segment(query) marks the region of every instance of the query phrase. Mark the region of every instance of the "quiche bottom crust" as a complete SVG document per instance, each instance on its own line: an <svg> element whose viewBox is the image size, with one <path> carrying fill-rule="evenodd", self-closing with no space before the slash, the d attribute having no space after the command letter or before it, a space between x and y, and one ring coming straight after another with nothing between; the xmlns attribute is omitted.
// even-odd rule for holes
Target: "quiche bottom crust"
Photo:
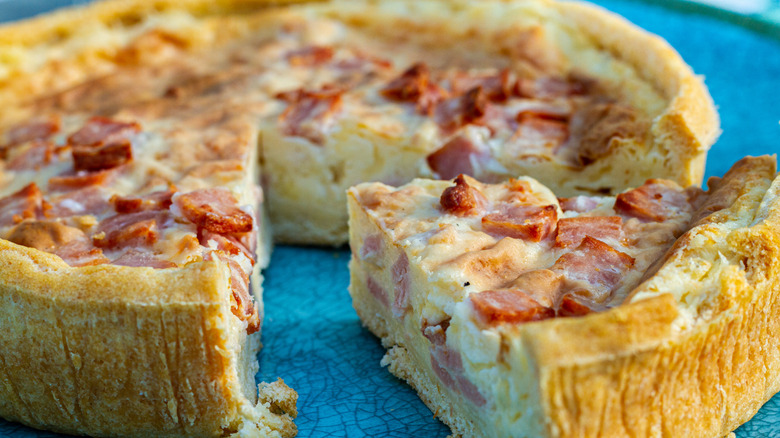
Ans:
<svg viewBox="0 0 780 438"><path fill-rule="evenodd" d="M723 189L723 199L734 199L733 205L704 219L677 242L658 271L637 287L628 302L607 311L576 318L558 318L511 327L501 333L509 345L501 384L515 385L527 398L525 403L508 407L514 413L534 412L522 427L512 429L513 436L556 438L590 436L633 437L685 436L696 437L722 437L752 417L780 388L780 322L774 316L780 312L780 175L775 176L774 159L748 159L744 161L755 173ZM428 343L420 342L419 325L411 329L376 300L367 287L365 269L353 258L350 290L354 306L364 325L381 339L388 352L382 361L392 373L412 385L437 417L450 426L457 437L490 437L494 426L484 427L493 420L460 395L443 388L429 366ZM350 198L353 233L377 233L377 229ZM713 264L706 276L695 269L704 262ZM393 260L399 248L385 240L392 253L385 262ZM532 373L525 380L515 379L520 370ZM503 391L497 387L479 389L490 391Z"/></svg>

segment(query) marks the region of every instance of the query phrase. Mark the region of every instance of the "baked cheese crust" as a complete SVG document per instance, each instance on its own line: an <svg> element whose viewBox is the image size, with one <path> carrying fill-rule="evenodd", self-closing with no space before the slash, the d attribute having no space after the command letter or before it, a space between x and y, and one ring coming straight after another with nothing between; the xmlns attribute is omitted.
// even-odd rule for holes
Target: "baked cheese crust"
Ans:
<svg viewBox="0 0 780 438"><path fill-rule="evenodd" d="M262 304L259 271L267 262L271 240L265 215L270 215L275 241L339 245L347 239L346 188L371 179L399 185L418 176L448 178L463 171L492 182L523 174L534 176L563 196L616 192L652 177L672 178L684 186L701 181L706 152L718 134L718 118L706 88L666 43L601 10L578 4L540 0L521 2L328 2L300 5L290 1L253 0L113 1L55 13L0 29L0 155L0 299L6 304L0 311L2 377L0 415L37 427L79 434L138 436L202 436L206 435L293 436L296 394L280 382L254 388ZM29 371L29 363L52 364Z"/></svg>
<svg viewBox="0 0 780 438"><path fill-rule="evenodd" d="M776 342L771 335L780 273L778 269L780 202L780 180L772 156L740 160L722 179L712 178L709 191L685 190L667 181L654 180L614 197L557 199L547 188L528 178L490 186L461 176L452 182L418 180L397 189L373 182L349 190L352 253L350 294L361 320L389 349L382 363L415 388L434 413L460 437L498 437L660 436L720 437L749 419L780 387Z"/></svg>

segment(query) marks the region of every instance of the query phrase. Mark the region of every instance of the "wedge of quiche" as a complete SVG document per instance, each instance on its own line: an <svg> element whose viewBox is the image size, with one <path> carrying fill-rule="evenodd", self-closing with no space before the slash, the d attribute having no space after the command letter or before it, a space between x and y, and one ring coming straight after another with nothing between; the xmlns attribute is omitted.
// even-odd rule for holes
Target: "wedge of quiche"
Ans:
<svg viewBox="0 0 780 438"><path fill-rule="evenodd" d="M711 178L708 192L656 178L615 196L580 196L561 198L535 180L524 177L497 184L484 184L463 175L452 181L417 180L397 188L378 183L361 184L349 191L352 299L361 320L389 349L382 362L392 373L410 383L433 412L459 436L484 437L678 436L697 437L723 436L748 419L780 388L780 361L777 356L776 319L780 281L780 182L772 156L740 160L722 179Z"/></svg>

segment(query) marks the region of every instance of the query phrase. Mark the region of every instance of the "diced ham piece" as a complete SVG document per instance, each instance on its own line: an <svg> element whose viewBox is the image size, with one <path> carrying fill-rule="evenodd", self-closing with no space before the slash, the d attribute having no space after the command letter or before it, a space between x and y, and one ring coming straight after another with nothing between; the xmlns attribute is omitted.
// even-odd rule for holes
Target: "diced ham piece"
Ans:
<svg viewBox="0 0 780 438"><path fill-rule="evenodd" d="M137 213L123 214L118 214L107 218L100 222L93 237L93 242L95 246L102 248L147 247L153 245L158 239L160 226L165 220L164 212L146 211Z"/></svg>
<svg viewBox="0 0 780 438"><path fill-rule="evenodd" d="M42 140L35 140L23 151L17 154L7 163L6 168L13 171L32 170L37 170L51 162L54 152L54 146L51 142Z"/></svg>
<svg viewBox="0 0 780 438"><path fill-rule="evenodd" d="M6 226L21 222L25 219L34 219L42 216L43 204L43 199L41 191L35 183L31 183L12 194L0 199L0 226Z"/></svg>
<svg viewBox="0 0 780 438"><path fill-rule="evenodd" d="M141 131L140 125L134 122L130 123L122 122L103 117L93 117L80 129L68 137L68 144L74 147L79 146L97 146L115 143L123 143L130 140L131 136L135 135Z"/></svg>
<svg viewBox="0 0 780 438"><path fill-rule="evenodd" d="M459 175L454 181L455 185L444 190L440 198L440 204L444 212L458 216L468 216L479 215L487 207L488 202L484 195L475 187L469 184L465 175Z"/></svg>
<svg viewBox="0 0 780 438"><path fill-rule="evenodd" d="M241 267L238 263L228 256L222 253L216 252L211 252L203 259L210 260L215 258L227 263L231 273L230 283L233 296L237 306L231 308L232 313L242 320L248 323L247 330L247 334L251 334L257 332L260 328L261 322L259 314L259 310L255 304L249 290L249 276Z"/></svg>
<svg viewBox="0 0 780 438"><path fill-rule="evenodd" d="M557 77L546 77L537 79L518 79L516 86L516 93L522 97L538 99L552 99L576 95L581 95L587 93L587 88L585 84L581 82Z"/></svg>
<svg viewBox="0 0 780 438"><path fill-rule="evenodd" d="M216 249L232 255L244 254L254 265L255 261L255 258L248 248L235 237L230 235L223 235L211 232L207 230L203 229L200 234L199 240L201 245L210 248L212 247L210 242L214 242L214 248Z"/></svg>
<svg viewBox="0 0 780 438"><path fill-rule="evenodd" d="M372 277L369 275L366 280L367 289L372 296L385 307L389 307L389 300L387 291Z"/></svg>
<svg viewBox="0 0 780 438"><path fill-rule="evenodd" d="M89 186L84 188L67 192L61 195L50 198L50 208L44 210L44 216L52 218L87 215L98 215L110 208L107 191L101 187L95 186Z"/></svg>
<svg viewBox="0 0 780 438"><path fill-rule="evenodd" d="M410 295L409 259L405 252L402 251L399 257L392 267L391 270L394 287L394 301L392 307L393 316L400 318L410 309Z"/></svg>
<svg viewBox="0 0 780 438"><path fill-rule="evenodd" d="M612 140L636 138L643 138L648 128L647 123L635 109L627 106L608 102L597 102L584 105L573 114L570 123L571 136L567 146L573 149L576 154L575 161L577 165L585 166L609 154L616 143Z"/></svg>
<svg viewBox="0 0 780 438"><path fill-rule="evenodd" d="M132 267L149 267L157 269L162 269L176 267L176 264L168 260L164 260L158 255L148 252L130 249L119 257L111 262L111 264Z"/></svg>
<svg viewBox="0 0 780 438"><path fill-rule="evenodd" d="M361 260L373 260L381 256L383 245L383 240L381 234L373 234L365 237L363 244L360 249L359 256Z"/></svg>
<svg viewBox="0 0 780 438"><path fill-rule="evenodd" d="M452 89L455 94L462 94L480 86L486 98L491 101L502 102L509 98L513 93L516 81L511 73L507 69L495 74L487 74L475 75L464 72L457 72L451 79Z"/></svg>
<svg viewBox="0 0 780 438"><path fill-rule="evenodd" d="M551 307L558 301L559 294L563 291L565 279L562 274L546 269L538 269L525 272L508 284L504 288L520 291L526 294L535 301L544 306Z"/></svg>
<svg viewBox="0 0 780 438"><path fill-rule="evenodd" d="M569 317L570 316L583 316L595 312L605 310L604 306L595 302L588 298L574 293L567 293L562 298L558 309L557 316Z"/></svg>
<svg viewBox="0 0 780 438"><path fill-rule="evenodd" d="M599 198L586 196L576 196L569 198L558 198L561 208L565 212L572 211L580 213L588 212L596 208L599 203Z"/></svg>
<svg viewBox="0 0 780 438"><path fill-rule="evenodd" d="M291 51L287 53L286 58L291 66L299 67L306 67L319 66L333 59L334 51L331 47L317 46L309 46L303 48Z"/></svg>
<svg viewBox="0 0 780 438"><path fill-rule="evenodd" d="M634 217L643 221L664 221L678 214L692 210L687 193L675 183L666 180L650 179L643 185L635 189L619 194L616 199L614 208L617 213L630 217Z"/></svg>
<svg viewBox="0 0 780 438"><path fill-rule="evenodd" d="M118 167L132 160L132 147L129 140L124 140L95 146L74 146L71 150L74 162L74 169L77 171L96 171Z"/></svg>
<svg viewBox="0 0 780 438"><path fill-rule="evenodd" d="M73 267L89 266L109 263L109 259L105 257L101 249L95 247L89 239L82 239L74 240L56 248L52 252L62 258L64 262Z"/></svg>
<svg viewBox="0 0 780 438"><path fill-rule="evenodd" d="M458 135L450 140L437 150L428 156L426 160L430 168L442 179L451 179L461 174L470 175L474 175L475 171L472 161L472 157L478 157L484 154L473 142L464 136Z"/></svg>
<svg viewBox="0 0 780 438"><path fill-rule="evenodd" d="M572 246L578 247L586 235L601 241L608 240L619 240L622 235L622 218L618 216L596 216L592 217L582 216L584 217L563 218L558 221L558 230L556 238L555 246L563 248Z"/></svg>
<svg viewBox="0 0 780 438"><path fill-rule="evenodd" d="M515 205L504 208L499 212L488 214L482 218L482 227L485 232L493 235L509 237L537 242L541 241L554 232L556 228L557 210L553 205L542 206L528 205Z"/></svg>
<svg viewBox="0 0 780 438"><path fill-rule="evenodd" d="M481 87L476 87L462 95L448 99L439 103L436 107L435 114L435 119L444 131L453 131L465 125L479 122L485 114L488 106L488 101L486 96Z"/></svg>
<svg viewBox="0 0 780 438"><path fill-rule="evenodd" d="M423 114L431 114L439 101L444 98L445 92L430 79L430 71L427 65L423 63L417 63L409 68L399 77L393 80L379 92L384 96L391 100L403 102L415 103L418 111Z"/></svg>
<svg viewBox="0 0 780 438"><path fill-rule="evenodd" d="M211 188L209 189L200 189L187 193L174 195L173 201L185 217L199 227L211 232L219 234L244 233L252 230L253 224L252 216L239 208L238 202L231 192L223 188Z"/></svg>
<svg viewBox="0 0 780 438"><path fill-rule="evenodd" d="M80 129L68 138L68 143L72 148L75 171L96 171L115 168L132 160L132 152L131 137L141 131L140 125L136 123L128 123L116 121L105 117L93 117Z"/></svg>
<svg viewBox="0 0 780 438"><path fill-rule="evenodd" d="M172 197L175 192L172 190L158 191L139 196L124 196L115 195L111 197L110 201L118 213L132 213L141 211L158 210L164 210L169 208L172 204Z"/></svg>
<svg viewBox="0 0 780 438"><path fill-rule="evenodd" d="M106 185L116 176L117 172L120 168L109 169L96 171L79 171L56 176L49 179L48 186L49 190L56 191L72 190L91 186Z"/></svg>
<svg viewBox="0 0 780 438"><path fill-rule="evenodd" d="M497 290L488 290L469 295L469 300L479 321L486 326L493 326L506 323L513 324L537 321L554 317L555 313L553 309L540 304L522 291L510 289L501 289Z"/></svg>
<svg viewBox="0 0 780 438"><path fill-rule="evenodd" d="M609 246L601 241L585 235L580 245L575 250L560 257L550 269L563 275L569 280L585 282L589 285L590 298L599 303L607 299L613 289L620 281L625 272L634 266L634 258Z"/></svg>
<svg viewBox="0 0 780 438"><path fill-rule="evenodd" d="M518 117L519 126L514 135L519 138L538 144L544 144L549 148L554 149L565 142L569 136L568 123L564 120L560 120L533 113L523 112Z"/></svg>
<svg viewBox="0 0 780 438"><path fill-rule="evenodd" d="M289 105L280 116L279 120L282 132L286 135L306 138L316 145L324 145L325 133L334 122L337 114L342 106L342 98L343 90L332 88L326 88L316 91L309 91L301 89L296 91L279 94L277 98L287 101Z"/></svg>
<svg viewBox="0 0 780 438"><path fill-rule="evenodd" d="M0 149L5 149L34 140L44 140L59 132L61 124L59 117L53 117L48 119L29 121L15 126L9 129L5 136L5 144Z"/></svg>
<svg viewBox="0 0 780 438"><path fill-rule="evenodd" d="M434 372L445 387L462 394L476 406L482 406L487 402L474 384L466 378L461 356L460 352L449 346L446 341L446 330L449 325L449 319L438 325L431 326L425 321L422 328L423 334L431 343L431 366Z"/></svg>

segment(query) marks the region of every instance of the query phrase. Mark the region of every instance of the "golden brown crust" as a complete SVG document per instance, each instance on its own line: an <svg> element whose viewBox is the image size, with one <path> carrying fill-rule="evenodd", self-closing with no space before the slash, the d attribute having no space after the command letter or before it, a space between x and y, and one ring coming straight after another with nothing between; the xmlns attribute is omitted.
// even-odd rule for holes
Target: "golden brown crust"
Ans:
<svg viewBox="0 0 780 438"><path fill-rule="evenodd" d="M252 427L243 423L251 411L259 422L255 427L259 436L291 436L296 433L290 417L279 410L273 413L261 404L254 408L255 392L252 376L241 376L241 368L249 366L239 354L238 344L243 342L252 362L259 347L258 337L246 338L245 331L230 311L227 267L217 262L205 262L178 269L157 270L106 265L84 268L70 268L55 256L0 240L0 299L3 304L0 315L3 373L1 416L31 425L69 433L118 436L216 436Z"/></svg>

